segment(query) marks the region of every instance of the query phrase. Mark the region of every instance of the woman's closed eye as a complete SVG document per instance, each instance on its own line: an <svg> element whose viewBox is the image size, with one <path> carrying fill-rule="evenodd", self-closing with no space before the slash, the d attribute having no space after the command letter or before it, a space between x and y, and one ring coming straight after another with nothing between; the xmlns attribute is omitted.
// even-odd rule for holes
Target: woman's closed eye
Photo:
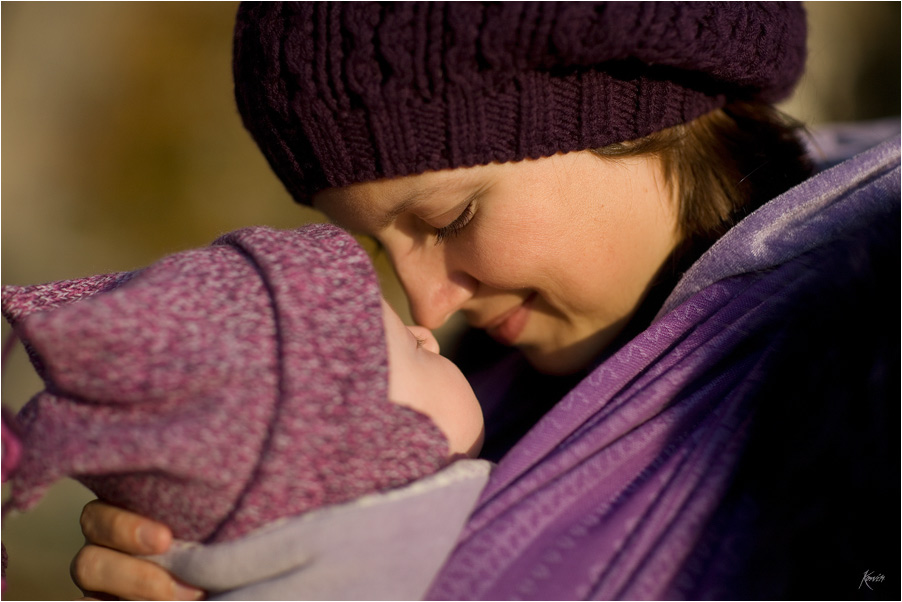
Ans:
<svg viewBox="0 0 902 602"><path fill-rule="evenodd" d="M476 201L474 197L467 205L463 211L456 219L446 226L440 228L436 228L436 239L435 244L437 245L460 233L469 223L472 219L475 213Z"/></svg>

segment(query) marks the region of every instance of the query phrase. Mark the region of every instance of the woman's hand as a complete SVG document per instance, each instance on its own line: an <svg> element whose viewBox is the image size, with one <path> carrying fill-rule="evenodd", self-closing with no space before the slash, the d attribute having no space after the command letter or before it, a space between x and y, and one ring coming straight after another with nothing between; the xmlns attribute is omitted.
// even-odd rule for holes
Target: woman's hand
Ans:
<svg viewBox="0 0 902 602"><path fill-rule="evenodd" d="M87 542L72 561L71 574L75 583L88 597L107 594L127 599L160 600L200 600L205 592L178 581L166 571L154 563L132 556L164 553L168 549L172 541L171 531L165 526L122 509L94 500L84 507L81 517L81 527Z"/></svg>

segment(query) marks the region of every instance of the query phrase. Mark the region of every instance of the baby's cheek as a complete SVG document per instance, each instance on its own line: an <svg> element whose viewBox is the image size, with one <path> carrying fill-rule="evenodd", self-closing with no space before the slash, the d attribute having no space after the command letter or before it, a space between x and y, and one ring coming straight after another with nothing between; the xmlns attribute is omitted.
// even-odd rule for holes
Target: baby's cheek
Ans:
<svg viewBox="0 0 902 602"><path fill-rule="evenodd" d="M438 412L445 424L438 425L446 434L450 443L452 452L467 454L475 457L480 450L484 431L483 417L481 407L472 390L462 373L452 363L453 373L449 374L449 381L445 390L438 399L441 406Z"/></svg>

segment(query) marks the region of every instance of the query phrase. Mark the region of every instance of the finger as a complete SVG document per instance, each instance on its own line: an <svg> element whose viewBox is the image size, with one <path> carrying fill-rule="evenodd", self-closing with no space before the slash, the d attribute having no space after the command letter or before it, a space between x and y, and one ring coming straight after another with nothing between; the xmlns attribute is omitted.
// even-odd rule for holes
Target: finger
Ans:
<svg viewBox="0 0 902 602"><path fill-rule="evenodd" d="M97 592L102 592L121 598L135 600L201 600L205 592L177 581L165 570L152 562L133 557L110 549L94 545L86 545L78 553L72 563L70 570L73 581L86 595L104 597Z"/></svg>
<svg viewBox="0 0 902 602"><path fill-rule="evenodd" d="M81 528L88 542L130 554L146 555L164 553L169 547L172 540L171 531L166 526L141 516L94 499L84 507L81 517Z"/></svg>

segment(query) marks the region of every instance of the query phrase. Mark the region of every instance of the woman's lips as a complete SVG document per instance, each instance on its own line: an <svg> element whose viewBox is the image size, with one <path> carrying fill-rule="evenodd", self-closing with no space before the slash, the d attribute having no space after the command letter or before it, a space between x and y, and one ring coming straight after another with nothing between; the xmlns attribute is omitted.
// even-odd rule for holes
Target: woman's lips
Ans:
<svg viewBox="0 0 902 602"><path fill-rule="evenodd" d="M530 312L533 301L536 296L536 292L528 297L519 305L509 310L491 322L486 327L487 333L498 342L505 345L513 345L519 337L528 322Z"/></svg>

